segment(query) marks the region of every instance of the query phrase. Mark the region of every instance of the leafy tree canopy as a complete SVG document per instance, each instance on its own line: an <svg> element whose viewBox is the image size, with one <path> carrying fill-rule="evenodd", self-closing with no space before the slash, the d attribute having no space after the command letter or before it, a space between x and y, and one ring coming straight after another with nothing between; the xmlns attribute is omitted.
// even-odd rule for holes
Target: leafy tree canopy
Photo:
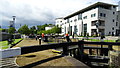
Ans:
<svg viewBox="0 0 120 68"><path fill-rule="evenodd" d="M43 34L41 33L48 34L52 34L61 33L61 28L60 28L56 26L55 25L52 29L45 31L46 30L38 31L37 34Z"/></svg>
<svg viewBox="0 0 120 68"><path fill-rule="evenodd" d="M16 30L14 27L10 27L8 30L8 31L10 34L14 34Z"/></svg>
<svg viewBox="0 0 120 68"><path fill-rule="evenodd" d="M8 32L8 29L4 29L0 28L0 32Z"/></svg>
<svg viewBox="0 0 120 68"><path fill-rule="evenodd" d="M42 25L38 25L37 28L38 31L45 30L45 27L51 26L53 24L46 24Z"/></svg>
<svg viewBox="0 0 120 68"><path fill-rule="evenodd" d="M36 28L37 27L34 26L30 27L30 33L32 34L36 34L37 32Z"/></svg>
<svg viewBox="0 0 120 68"><path fill-rule="evenodd" d="M24 25L20 28L19 27L18 32L22 34L29 35L30 33L30 31L27 25L26 24Z"/></svg>

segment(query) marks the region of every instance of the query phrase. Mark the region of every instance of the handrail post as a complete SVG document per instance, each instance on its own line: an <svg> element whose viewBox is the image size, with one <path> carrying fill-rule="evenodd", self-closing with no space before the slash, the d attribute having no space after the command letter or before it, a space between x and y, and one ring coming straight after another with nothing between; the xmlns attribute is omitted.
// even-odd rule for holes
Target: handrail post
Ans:
<svg viewBox="0 0 120 68"><path fill-rule="evenodd" d="M84 41L82 40L83 41L79 41L78 46L80 53L80 60L83 61L84 49Z"/></svg>
<svg viewBox="0 0 120 68"><path fill-rule="evenodd" d="M101 47L100 52L100 56L103 56L103 42L101 42Z"/></svg>
<svg viewBox="0 0 120 68"><path fill-rule="evenodd" d="M66 45L64 46L63 47L63 55L68 55L68 46Z"/></svg>
<svg viewBox="0 0 120 68"><path fill-rule="evenodd" d="M92 49L89 49L89 54L92 55Z"/></svg>
<svg viewBox="0 0 120 68"><path fill-rule="evenodd" d="M113 50L113 49L111 44L108 45L108 50Z"/></svg>
<svg viewBox="0 0 120 68"><path fill-rule="evenodd" d="M75 59L76 57L76 51L75 50L77 49L73 49L73 55Z"/></svg>
<svg viewBox="0 0 120 68"><path fill-rule="evenodd" d="M41 38L39 38L39 45L41 45Z"/></svg>

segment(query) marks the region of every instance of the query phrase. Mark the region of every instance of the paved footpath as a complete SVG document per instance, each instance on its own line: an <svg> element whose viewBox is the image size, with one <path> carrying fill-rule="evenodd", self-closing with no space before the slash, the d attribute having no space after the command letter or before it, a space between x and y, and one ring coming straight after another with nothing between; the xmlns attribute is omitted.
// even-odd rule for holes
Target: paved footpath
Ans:
<svg viewBox="0 0 120 68"><path fill-rule="evenodd" d="M18 68L18 65L16 63L16 57L12 57L8 58L0 59L0 68ZM33 39L25 39L19 43L15 46L12 48L18 47L27 46L38 45L39 43L38 39L37 41ZM44 43L42 42L42 44L46 44Z"/></svg>
<svg viewBox="0 0 120 68"><path fill-rule="evenodd" d="M0 65L1 63L0 68L18 68L18 67L15 62L15 57L11 57L11 58L0 59Z"/></svg>

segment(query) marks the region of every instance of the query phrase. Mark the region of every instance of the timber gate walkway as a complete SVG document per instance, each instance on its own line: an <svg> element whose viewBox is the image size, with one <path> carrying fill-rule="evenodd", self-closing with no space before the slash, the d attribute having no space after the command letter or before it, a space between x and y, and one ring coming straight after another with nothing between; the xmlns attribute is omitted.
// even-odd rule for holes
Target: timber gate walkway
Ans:
<svg viewBox="0 0 120 68"><path fill-rule="evenodd" d="M63 56L57 53L53 53L52 50L53 49L48 49L50 50L41 51L28 54L18 56L14 57L7 58L3 59L0 60L2 65L1 64L1 68L13 68L24 67L26 68L31 67L35 68L34 67L40 68L37 66L47 66L45 67L52 66L50 67L55 66L59 66L57 67L62 66L67 66L69 68L75 68L79 67L78 68L80 67L85 68L89 68L88 66L81 62L69 56ZM34 39L25 39L19 43L15 46L12 48L18 47L31 46L35 46L39 44L39 43L38 39L37 41ZM41 45L46 44L47 44L49 43L41 42ZM31 64L32 62L33 64L32 66L28 64ZM46 59L46 58L50 58L51 59ZM47 62L45 61L43 60L47 60ZM35 64L33 63L38 62ZM42 62L42 63L40 62L41 60ZM52 57L54 58L51 58Z"/></svg>
<svg viewBox="0 0 120 68"><path fill-rule="evenodd" d="M60 42L60 40L55 39L55 41L59 41L59 43L53 43L51 42L52 38L51 38L49 42L45 43L40 43L43 45L39 45L40 42L38 40L30 39L25 39L18 44L13 48L5 50L0 50L1 53L2 51L2 58L12 57L13 56L17 56L14 58L16 58L15 62L19 65L18 67L30 68L28 67L38 68L42 66L53 68L51 67L55 66L59 66L59 67L63 66L67 66L69 68L74 68L78 67L83 68L89 68L87 65L91 66L90 67L99 66L104 67L108 67L108 63L110 59L112 62L112 59L108 57L109 53L109 52L114 51L113 45L114 46L119 46L120 42L93 42L85 41L81 40L76 42L77 41L69 42ZM61 51L56 51L59 47ZM65 39L61 40L64 41L64 40ZM110 57L112 56L111 54ZM50 41L51 43L49 43ZM62 50L62 54L61 52ZM77 59L79 60L76 60Z"/></svg>

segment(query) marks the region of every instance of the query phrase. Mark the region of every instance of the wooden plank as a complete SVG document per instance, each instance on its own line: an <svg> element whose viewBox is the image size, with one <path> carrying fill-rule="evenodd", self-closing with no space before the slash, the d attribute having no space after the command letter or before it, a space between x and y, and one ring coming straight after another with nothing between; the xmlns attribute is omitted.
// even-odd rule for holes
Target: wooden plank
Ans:
<svg viewBox="0 0 120 68"><path fill-rule="evenodd" d="M40 45L36 46L28 46L19 48L17 49L21 51L20 53L18 50L18 54L15 55L19 55L21 52L21 54L25 54L35 52L49 49L53 49L62 47L67 46L79 45L79 48L82 50L79 52L83 52L83 49L91 49L89 48L94 49L101 49L98 47L83 47L84 44L95 44L102 45L100 44L105 45L109 45L109 49L110 49L112 45L118 45L119 47L120 43L120 42L88 42L81 41L77 42L71 42L59 43L49 44L38 46ZM0 53L4 55L0 58L3 58L15 56L13 53L14 53L15 49L6 49L8 50L3 51L5 50L0 50ZM9 52L10 50L10 54L8 54ZM105 49L104 46L103 49Z"/></svg>
<svg viewBox="0 0 120 68"><path fill-rule="evenodd" d="M84 46L84 49L100 49L102 48L101 47L89 46ZM103 47L102 49L108 49L108 47Z"/></svg>
<svg viewBox="0 0 120 68"><path fill-rule="evenodd" d="M73 64L75 64L73 65L77 68L90 68L90 67L78 60L69 56L65 56L66 59Z"/></svg>

